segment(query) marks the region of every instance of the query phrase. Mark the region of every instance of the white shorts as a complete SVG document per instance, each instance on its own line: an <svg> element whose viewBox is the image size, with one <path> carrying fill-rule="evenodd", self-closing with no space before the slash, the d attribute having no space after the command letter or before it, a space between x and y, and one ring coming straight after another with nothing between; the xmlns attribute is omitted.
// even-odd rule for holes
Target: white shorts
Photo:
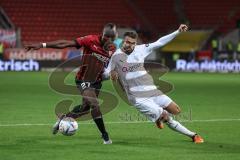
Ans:
<svg viewBox="0 0 240 160"><path fill-rule="evenodd" d="M135 99L136 103L134 105L138 110L146 116L147 116L148 119L154 122L159 118L163 111L163 109L167 107L172 101L173 100L166 95L159 95L161 96L157 96L149 98L137 98Z"/></svg>

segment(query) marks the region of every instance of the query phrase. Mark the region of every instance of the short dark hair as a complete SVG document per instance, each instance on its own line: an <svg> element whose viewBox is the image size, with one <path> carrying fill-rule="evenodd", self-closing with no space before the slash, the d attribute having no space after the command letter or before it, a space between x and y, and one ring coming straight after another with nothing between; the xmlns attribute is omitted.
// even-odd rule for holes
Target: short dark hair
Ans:
<svg viewBox="0 0 240 160"><path fill-rule="evenodd" d="M133 31L128 31L124 33L124 38L127 36L133 38L133 39L137 39L138 37L138 36L137 32Z"/></svg>
<svg viewBox="0 0 240 160"><path fill-rule="evenodd" d="M108 23L104 25L104 28L108 28L111 29L116 28L116 24L112 23Z"/></svg>

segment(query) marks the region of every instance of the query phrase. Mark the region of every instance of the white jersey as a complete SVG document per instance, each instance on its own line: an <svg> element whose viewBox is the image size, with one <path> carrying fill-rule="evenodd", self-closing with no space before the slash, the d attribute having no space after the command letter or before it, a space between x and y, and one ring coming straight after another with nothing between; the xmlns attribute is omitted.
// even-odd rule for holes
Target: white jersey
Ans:
<svg viewBox="0 0 240 160"><path fill-rule="evenodd" d="M125 54L121 49L118 49L113 55L110 61L108 66L105 70L104 76L109 76L110 71L114 70L118 73L120 82L125 91L130 102L135 103L135 99L138 98L147 98L155 96L162 95L163 93L159 90L157 88L154 84L152 77L147 72L144 67L144 60L148 55L152 53L153 50L163 46L169 42L179 34L179 30L161 38L155 42L153 43L148 44L136 45L134 51L129 55Z"/></svg>

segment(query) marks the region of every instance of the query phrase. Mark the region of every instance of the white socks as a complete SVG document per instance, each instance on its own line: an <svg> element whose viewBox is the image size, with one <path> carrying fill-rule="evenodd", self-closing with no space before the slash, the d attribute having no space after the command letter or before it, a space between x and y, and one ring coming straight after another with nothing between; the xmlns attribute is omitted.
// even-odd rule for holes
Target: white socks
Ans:
<svg viewBox="0 0 240 160"><path fill-rule="evenodd" d="M180 123L178 121L174 120L173 119L170 115L169 113L169 118L168 122L165 123L169 126L167 127L171 128L173 130L185 135L191 137L195 135L197 133L192 132L185 127Z"/></svg>

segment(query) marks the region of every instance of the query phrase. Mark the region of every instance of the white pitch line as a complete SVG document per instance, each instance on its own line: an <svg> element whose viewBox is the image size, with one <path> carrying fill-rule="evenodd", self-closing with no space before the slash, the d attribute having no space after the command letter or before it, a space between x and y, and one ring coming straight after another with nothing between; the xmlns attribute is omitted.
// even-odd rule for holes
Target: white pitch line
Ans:
<svg viewBox="0 0 240 160"><path fill-rule="evenodd" d="M198 122L227 122L236 121L240 121L240 119L210 119L206 120L180 120L180 122L187 122L191 123ZM38 123L33 124L29 123L15 124L1 124L0 122L0 127L9 127L26 126L52 126L53 124L42 123L36 124ZM149 123L153 123L150 121L121 121L123 122L119 121L115 121L110 122L105 122L105 124L134 124ZM80 123L82 122L78 123L81 125L85 125L94 124L94 122L86 122Z"/></svg>
<svg viewBox="0 0 240 160"><path fill-rule="evenodd" d="M186 121L180 121L183 122L222 122L235 121L240 121L240 119L209 119L207 120L194 120L188 121L190 120Z"/></svg>

